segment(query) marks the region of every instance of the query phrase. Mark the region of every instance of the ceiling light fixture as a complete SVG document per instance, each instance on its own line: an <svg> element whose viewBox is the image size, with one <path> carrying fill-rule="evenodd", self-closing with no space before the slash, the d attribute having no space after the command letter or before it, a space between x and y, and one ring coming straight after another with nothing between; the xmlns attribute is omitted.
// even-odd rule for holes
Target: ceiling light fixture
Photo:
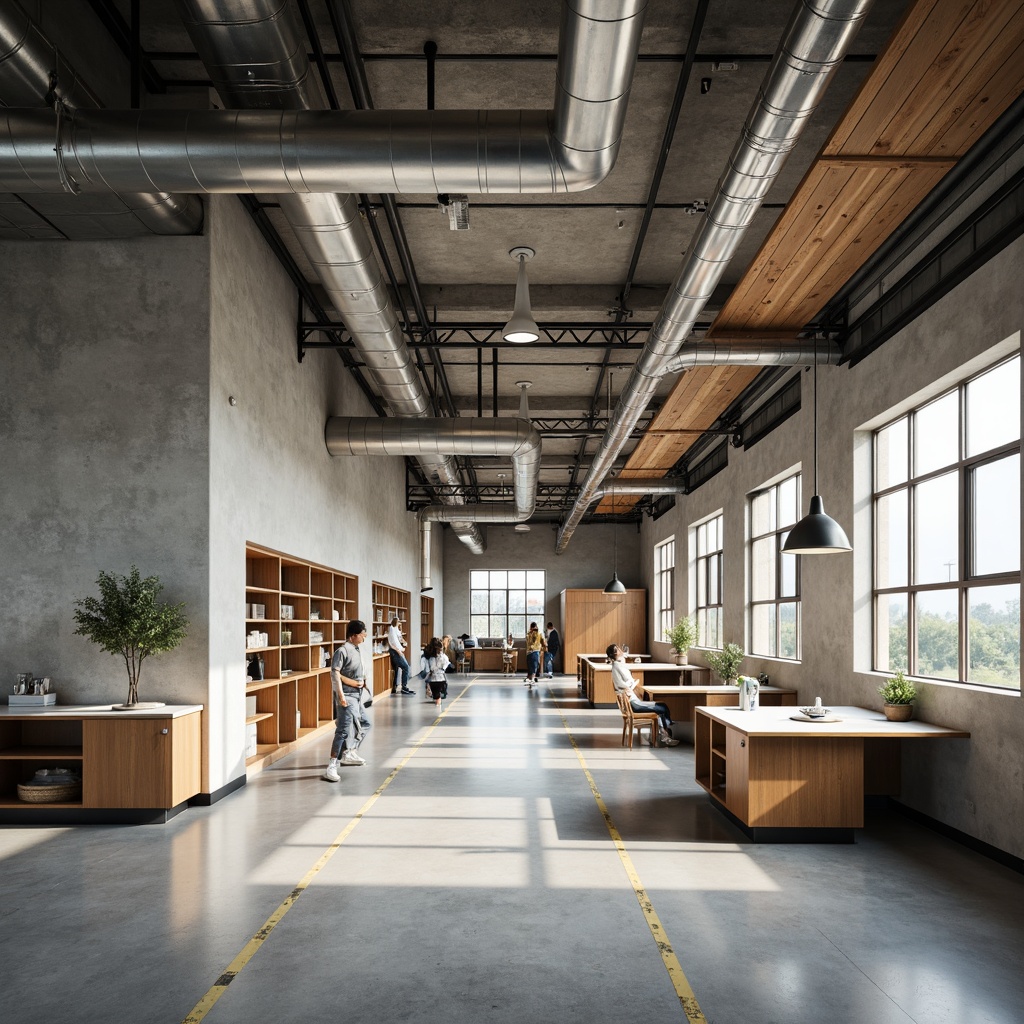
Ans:
<svg viewBox="0 0 1024 1024"><path fill-rule="evenodd" d="M626 586L618 579L617 572L617 530L616 525L613 520L613 577L605 586L603 592L607 595L617 596L626 593ZM614 489L614 484L611 485L611 493L612 513L615 514Z"/></svg>
<svg viewBox="0 0 1024 1024"><path fill-rule="evenodd" d="M817 354L815 345L813 372L813 453L814 493L810 501L808 514L796 524L790 532L782 548L783 552L791 554L822 554L852 551L848 538L840 525L825 513L822 499L818 492L817 392Z"/></svg>
<svg viewBox="0 0 1024 1024"><path fill-rule="evenodd" d="M529 287L525 263L535 255L535 249L523 246L509 250L509 256L518 262L519 266L517 274L515 300L513 312L502 333L503 339L511 343L524 344L537 341L540 336L539 328L533 317L529 295Z"/></svg>

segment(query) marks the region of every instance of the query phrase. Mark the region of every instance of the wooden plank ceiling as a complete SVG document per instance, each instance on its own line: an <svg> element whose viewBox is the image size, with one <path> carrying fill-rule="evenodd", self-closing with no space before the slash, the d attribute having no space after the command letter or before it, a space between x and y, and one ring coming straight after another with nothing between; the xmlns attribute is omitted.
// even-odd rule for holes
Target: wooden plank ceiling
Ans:
<svg viewBox="0 0 1024 1024"><path fill-rule="evenodd" d="M765 331L801 331L1024 90L1024 0L918 0L911 7L817 157L752 264L713 323L707 337L742 334L760 338ZM620 478L663 476L756 376L757 367L705 367L684 372L625 466ZM618 509L625 508L626 498L616 498Z"/></svg>

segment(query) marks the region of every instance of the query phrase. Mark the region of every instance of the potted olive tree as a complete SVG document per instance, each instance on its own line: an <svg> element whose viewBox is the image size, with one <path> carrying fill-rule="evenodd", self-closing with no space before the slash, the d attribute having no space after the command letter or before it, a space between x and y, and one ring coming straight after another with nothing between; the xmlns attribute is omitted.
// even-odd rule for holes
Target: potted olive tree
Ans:
<svg viewBox="0 0 1024 1024"><path fill-rule="evenodd" d="M909 721L913 715L913 703L916 698L916 688L912 681L907 680L902 670L897 670L891 678L878 688L878 692L883 696L885 717L891 721Z"/></svg>
<svg viewBox="0 0 1024 1024"><path fill-rule="evenodd" d="M138 685L142 663L148 656L172 650L185 638L188 622L181 604L160 603L156 600L163 587L157 576L141 578L138 568L133 565L127 577L101 571L97 580L100 597L91 596L75 601L74 619L78 627L74 634L87 637L108 653L122 656L129 679L128 700L122 705L113 705L113 710L138 710L164 706L158 702L138 702Z"/></svg>
<svg viewBox="0 0 1024 1024"><path fill-rule="evenodd" d="M693 646L697 639L697 632L695 620L691 617L686 617L676 621L672 627L664 631L665 636L676 652L675 661L677 665L686 665L688 661L688 650Z"/></svg>
<svg viewBox="0 0 1024 1024"><path fill-rule="evenodd" d="M709 651L704 655L710 669L726 684L737 684L738 675L740 666L745 656L743 649L737 643L727 643L721 652Z"/></svg>

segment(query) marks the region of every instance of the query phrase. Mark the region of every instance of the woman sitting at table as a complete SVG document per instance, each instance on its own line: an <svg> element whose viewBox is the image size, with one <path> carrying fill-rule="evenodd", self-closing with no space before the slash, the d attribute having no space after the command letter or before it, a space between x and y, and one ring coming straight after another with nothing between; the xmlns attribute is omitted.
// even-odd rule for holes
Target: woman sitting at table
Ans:
<svg viewBox="0 0 1024 1024"><path fill-rule="evenodd" d="M635 692L636 681L632 676L627 667L625 652L616 644L610 644L606 650L611 666L611 674L615 692L628 694L631 708L637 712L654 712L658 714L660 721L659 739L662 744L668 746L678 745L680 741L676 740L671 733L672 720L667 705L662 702L647 702L637 699Z"/></svg>

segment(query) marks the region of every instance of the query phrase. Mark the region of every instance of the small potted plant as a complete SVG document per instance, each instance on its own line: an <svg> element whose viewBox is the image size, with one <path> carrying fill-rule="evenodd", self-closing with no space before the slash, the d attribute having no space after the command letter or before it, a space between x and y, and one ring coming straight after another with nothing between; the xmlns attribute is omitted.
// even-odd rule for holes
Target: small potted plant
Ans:
<svg viewBox="0 0 1024 1024"><path fill-rule="evenodd" d="M695 620L691 617L686 617L676 621L672 627L664 631L664 635L676 652L675 661L677 665L686 665L688 661L688 650L693 646L697 639L697 632Z"/></svg>
<svg viewBox="0 0 1024 1024"><path fill-rule="evenodd" d="M163 588L158 576L142 577L134 564L127 578L101 571L97 581L101 597L88 597L76 601L75 621L78 626L74 634L87 637L105 651L123 658L129 678L128 700L123 705L113 705L114 710L137 710L164 706L159 702L138 702L138 685L142 662L150 655L168 651L179 645L185 637L188 623L181 604L157 603L157 596Z"/></svg>
<svg viewBox="0 0 1024 1024"><path fill-rule="evenodd" d="M884 702L884 712L887 719L891 721L907 721L911 719L913 714L913 703L916 698L916 688L912 681L907 680L902 670L897 670L891 678L878 688L878 692L882 695Z"/></svg>
<svg viewBox="0 0 1024 1024"><path fill-rule="evenodd" d="M743 649L737 643L727 643L721 652L710 651L706 652L705 657L709 667L724 683L737 685L740 666L745 656Z"/></svg>

